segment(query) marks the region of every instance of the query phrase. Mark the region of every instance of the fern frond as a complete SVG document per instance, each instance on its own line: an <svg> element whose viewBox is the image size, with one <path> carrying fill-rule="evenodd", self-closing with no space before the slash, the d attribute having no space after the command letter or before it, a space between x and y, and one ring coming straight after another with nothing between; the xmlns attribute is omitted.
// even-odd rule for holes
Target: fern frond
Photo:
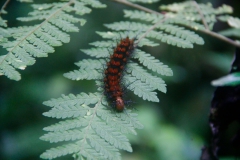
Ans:
<svg viewBox="0 0 240 160"><path fill-rule="evenodd" d="M75 156L83 156L87 158L87 159L91 159L97 155L99 160L108 159L114 160L117 159L121 160L119 149L122 149L131 152L132 150L128 140L124 134L129 133L135 134L135 128L140 128L142 126L135 117L136 115L129 112L129 116L125 117L124 116L125 113L121 113L119 118L113 115L111 111L105 108L101 103L106 103L99 94L95 94L90 93L89 95L82 94L75 96L65 96L57 99L53 99L44 103L48 106L61 109L64 105L68 108L75 107L79 106L78 112L82 111L86 114L82 115L76 118L63 121L45 128L44 129L50 132L41 137L42 140L49 141L54 143L64 141L72 141L72 143L58 147L48 150L41 155L41 158L47 159L51 159L65 155L70 154L75 154ZM92 108L81 104L85 102L88 104L95 104L95 107ZM76 99L80 99L80 102L77 103ZM61 118L69 118L67 115ZM114 125L117 123L121 124L117 126ZM93 99L97 97L97 102Z"/></svg>
<svg viewBox="0 0 240 160"><path fill-rule="evenodd" d="M130 39L134 39L134 50L130 57L136 59L133 61L129 60L124 69L120 80L123 88L131 91L136 95L144 100L155 102L160 102L156 90L166 93L166 84L162 76L172 76L173 72L169 67L161 62L151 55L139 49L143 46L149 46L153 47L157 45L161 42L174 46L185 48L193 48L194 44L203 45L204 43L203 39L196 33L187 29L189 27L194 30L212 30L214 24L219 20L228 22L230 26L239 29L239 20L227 15L232 12L232 8L225 5L215 8L209 4L198 4L193 1L173 4L159 7L169 12L163 14L159 13L153 14L135 10L124 10L124 17L131 19L104 25L111 31L105 32L96 32L105 40L90 43L91 48L80 50L92 58L82 60L76 63L79 69L64 74L65 77L74 80L95 80L97 86L103 86L103 76L109 59L120 40L128 36ZM46 141L57 143L58 142L72 141L70 143L48 150L41 155L41 158L47 159L51 159L65 155L73 154L76 159L101 160L121 159L119 151L122 150L132 152L132 148L125 134L132 134L136 135L136 129L142 129L143 125L137 120L137 114L130 111L127 106L123 113L115 113L111 109L103 88L99 87L98 92L96 93L73 95L63 96L57 99L53 99L44 103L44 104L53 108L43 114L49 117L66 119L43 129L49 132L40 138ZM13 43L5 43L4 38L2 45L12 54L0 56L0 60L6 59L3 64L8 64L3 71L0 67L0 74L15 76L14 68L23 68L34 63L32 56L47 56L48 53L55 52L53 47L69 42L69 37L68 32L77 32L78 28L74 23L79 23L84 24L86 20L70 15L71 12L81 15L91 12L91 7L106 7L98 1L94 0L81 0L69 3L62 2L51 4L41 5L34 5L35 11L31 12L29 17L18 19L24 21L33 21L31 20L44 21L39 25L33 26L28 28L23 27L21 32L14 31L19 29L13 29L8 31L13 38L16 39ZM132 2L154 2L158 0L128 0ZM21 50L15 53L12 48ZM47 16L55 14L52 18ZM18 56L18 52L24 53Z"/></svg>
<svg viewBox="0 0 240 160"><path fill-rule="evenodd" d="M81 15L92 12L91 10L87 5L98 8L106 7L101 2L94 0L89 1L76 1L62 2L43 4L35 5L37 4L32 5L34 11L30 12L28 17L19 17L18 20L23 21L42 21L34 26L14 28L8 28L6 31L8 31L10 35L6 36L7 32L2 29L0 31L0 44L9 52L6 54L1 56L0 67L0 73L7 76L9 78L15 80L20 80L20 75L16 69L25 69L26 67L35 63L35 57L47 57L48 53L54 53L54 47L62 45L62 43L68 43L70 40L69 32L78 32L80 28L74 25L79 22L81 26L85 24L85 20L76 16L77 13ZM0 26L6 26L3 20L0 18ZM10 37L14 39L13 41L7 41L6 37ZM73 11L76 15L72 16Z"/></svg>

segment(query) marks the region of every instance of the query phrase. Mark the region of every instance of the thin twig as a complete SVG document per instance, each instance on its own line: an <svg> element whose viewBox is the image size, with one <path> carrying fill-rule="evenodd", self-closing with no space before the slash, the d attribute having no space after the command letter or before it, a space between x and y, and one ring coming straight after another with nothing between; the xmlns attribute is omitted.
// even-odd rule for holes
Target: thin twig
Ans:
<svg viewBox="0 0 240 160"><path fill-rule="evenodd" d="M208 25L201 10L197 2L196 1L192 1L198 12L201 17L201 19L204 25L207 30L210 30Z"/></svg>
<svg viewBox="0 0 240 160"><path fill-rule="evenodd" d="M222 35L215 32L213 32L209 30L198 30L200 31L211 36L219 39L232 45L236 47L240 48L240 43L237 43L237 42L226 37Z"/></svg>
<svg viewBox="0 0 240 160"><path fill-rule="evenodd" d="M136 44L140 42L139 41L145 37L148 33L157 27L157 26L165 21L167 17L165 15L165 17L155 24L148 29L137 41Z"/></svg>
<svg viewBox="0 0 240 160"><path fill-rule="evenodd" d="M139 5L131 3L131 2L124 0L113 0L113 1L124 4L130 6L134 8L136 8L140 10L142 10L146 12L158 14L159 14L161 13L152 10Z"/></svg>
<svg viewBox="0 0 240 160"><path fill-rule="evenodd" d="M199 31L211 36L219 39L223 41L236 47L240 48L240 44L228 38L217 33L207 29L208 28L204 29L200 29L196 30L196 29L190 26L185 26L187 27L197 31ZM113 1L124 4L128 6L130 6L137 9L150 13L153 13L161 15L161 13L155 11L141 6L136 4L134 4L125 0L113 0Z"/></svg>
<svg viewBox="0 0 240 160"><path fill-rule="evenodd" d="M0 11L0 15L1 15L3 11L7 6L10 1L11 0L6 0L6 1L2 7Z"/></svg>

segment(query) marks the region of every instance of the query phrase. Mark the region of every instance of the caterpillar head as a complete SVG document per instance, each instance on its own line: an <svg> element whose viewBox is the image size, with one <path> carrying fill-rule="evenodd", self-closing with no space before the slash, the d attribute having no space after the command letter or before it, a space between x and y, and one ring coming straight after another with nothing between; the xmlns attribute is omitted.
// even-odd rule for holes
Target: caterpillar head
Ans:
<svg viewBox="0 0 240 160"><path fill-rule="evenodd" d="M116 109L118 112L122 112L124 109L124 102L122 98L123 97L117 97L116 100Z"/></svg>

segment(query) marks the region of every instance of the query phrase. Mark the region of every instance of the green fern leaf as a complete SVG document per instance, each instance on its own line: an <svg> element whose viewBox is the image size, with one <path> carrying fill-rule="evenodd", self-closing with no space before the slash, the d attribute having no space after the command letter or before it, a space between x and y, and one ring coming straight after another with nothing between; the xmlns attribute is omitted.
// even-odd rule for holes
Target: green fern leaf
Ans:
<svg viewBox="0 0 240 160"><path fill-rule="evenodd" d="M96 103L98 101L98 97L101 96L97 93L93 93L85 94L87 93L83 93L76 95L76 96L72 94L68 95L69 96L61 95L63 96L57 99L52 99L43 103L45 105L50 107L54 107L69 106L69 107L74 106L79 106L83 104L87 105Z"/></svg>
<svg viewBox="0 0 240 160"><path fill-rule="evenodd" d="M158 28L165 31L165 32L173 34L175 36L164 34L161 32L152 31L148 36L152 38L155 38L160 40L165 43L184 48L193 48L192 42L193 43L200 44L200 45L204 44L204 43L203 39L193 32L189 31L186 30L181 27L174 26L169 24L162 24L157 27ZM110 24L104 25L108 28L113 29L118 31L123 30L129 30L129 29L133 31L146 31L150 26L145 24L133 22L123 21L119 22L116 22L112 24ZM140 47L144 45L153 46L159 45L158 44L151 42L152 43L146 42L150 40L146 39L143 39L145 40L141 40L139 44L138 44Z"/></svg>
<svg viewBox="0 0 240 160"><path fill-rule="evenodd" d="M106 60L102 59L95 60L91 59L83 59L82 61L75 63L79 68L84 69L86 68L91 69L100 69L102 68L103 70L105 63L106 65Z"/></svg>
<svg viewBox="0 0 240 160"><path fill-rule="evenodd" d="M94 0L80 0L83 2L86 4L87 4L93 7L94 8L105 8L106 6L106 5L101 3L101 2Z"/></svg>
<svg viewBox="0 0 240 160"><path fill-rule="evenodd" d="M132 152L132 149L130 144L127 138L119 132L115 130L112 128L106 127L106 123L100 122L98 122L91 125L92 127L98 135L104 139L116 148L122 149L128 151L128 152Z"/></svg>
<svg viewBox="0 0 240 160"><path fill-rule="evenodd" d="M59 118L57 119L61 118L63 119L66 118L71 118L78 117L86 115L86 114L88 110L89 109L80 109L83 107L87 107L85 105L81 106L70 106L72 107L65 106L59 107L55 107L49 111L42 114L45 116L55 118Z"/></svg>
<svg viewBox="0 0 240 160"><path fill-rule="evenodd" d="M47 141L51 142L49 143L54 143L64 141L71 141L69 140L73 141L75 140L82 139L83 137L82 132L78 130L69 130L67 131L51 132L50 132L46 134L39 138L42 140Z"/></svg>
<svg viewBox="0 0 240 160"><path fill-rule="evenodd" d="M127 123L131 124L134 128L139 129L143 129L143 125L141 124L137 118L137 114L135 113L131 113L131 111L127 112L127 114L121 114L121 120L125 120Z"/></svg>
<svg viewBox="0 0 240 160"><path fill-rule="evenodd" d="M189 26L194 29L196 30L203 29L203 30L205 29L204 25L198 23L193 21L184 19L185 16L178 16L175 18L170 18L165 21L167 23L176 24L184 26Z"/></svg>
<svg viewBox="0 0 240 160"><path fill-rule="evenodd" d="M92 45L96 47L108 47L106 48L115 47L113 46L109 46L109 45L114 43L114 41L95 41L97 42L93 42L89 44ZM116 41L115 43L117 43Z"/></svg>
<svg viewBox="0 0 240 160"><path fill-rule="evenodd" d="M44 128L46 130L50 132L41 137L42 140L48 141L56 143L62 141L72 141L72 143L58 147L49 149L41 155L41 158L46 159L51 159L66 155L75 153L75 157L79 157L83 156L88 159L92 159L97 156L100 160L109 159L113 160L117 159L121 159L118 149L123 149L131 152L132 149L127 138L122 133L131 133L135 134L135 128L142 128L142 126L137 119L135 114L128 112L127 114L130 116L124 116L124 113L117 117L111 111L106 109L106 106L101 105L100 100L104 104L106 104L105 100L101 100L101 95L95 94L81 94L76 96L72 95L62 97L57 99L53 99L44 103L45 104L53 108L51 109L60 109L64 108L63 112L68 111L68 108L73 109L78 106L77 112L82 112L85 116L81 115L80 117L63 121L48 127ZM91 108L85 105L93 103L96 104L94 108ZM59 118L69 118L68 114L62 113L62 115L68 115L66 116L59 116ZM120 124L117 126L113 126L117 123ZM96 98L97 102L92 98ZM58 113L58 111L54 111L54 113ZM107 117L109 118L102 118Z"/></svg>
<svg viewBox="0 0 240 160"><path fill-rule="evenodd" d="M90 160L97 160L95 159L103 160L105 159L103 155L95 150L93 150L91 146L87 144L87 145L84 146L80 152L80 153L75 154L74 157L79 157L81 158L77 160L82 160L83 158L82 156L86 157Z"/></svg>
<svg viewBox="0 0 240 160"><path fill-rule="evenodd" d="M109 57L110 54L107 48L93 48L91 49L82 49L81 51L90 56L98 58L102 58Z"/></svg>
<svg viewBox="0 0 240 160"><path fill-rule="evenodd" d="M70 154L76 153L80 151L79 145L71 143L70 144L64 145L54 148L52 148L48 150L42 154L41 153L40 158L45 159L52 159L63 156Z"/></svg>
<svg viewBox="0 0 240 160"><path fill-rule="evenodd" d="M136 76L135 77L143 82L147 83L150 87L154 89L159 89L157 90L164 92L162 93L166 93L166 85L164 81L160 78L152 75L141 67L139 66L137 66L139 65L135 63L131 63L128 65L131 71L132 76Z"/></svg>
<svg viewBox="0 0 240 160"><path fill-rule="evenodd" d="M221 5L223 6L218 7L215 11L216 14L226 14L224 13L228 14L231 14L233 12L233 8L232 7L225 4Z"/></svg>
<svg viewBox="0 0 240 160"><path fill-rule="evenodd" d="M136 135L135 126L132 125L132 124L125 121L126 119L123 121L119 117L115 117L115 115L113 115L112 116L111 111L107 110L99 110L97 113L97 115L101 117L102 120L106 121L107 125L108 125L112 128L115 127L119 131L125 134L132 133L130 134ZM137 129L141 129L143 128L142 126ZM141 123L139 122L138 122L139 124ZM131 116L130 114L129 116Z"/></svg>
<svg viewBox="0 0 240 160"><path fill-rule="evenodd" d="M120 21L122 22L117 22L110 24L105 24L106 27L110 29L118 31L122 30L126 30L141 31L146 31L150 26L145 24L133 22L125 21Z"/></svg>
<svg viewBox="0 0 240 160"><path fill-rule="evenodd" d="M3 61L5 62L2 62L2 64L0 68L0 75L5 75L11 79L20 79L20 75L12 66L7 63L7 61ZM4 60L6 56L0 56L0 60L2 61Z"/></svg>
<svg viewBox="0 0 240 160"><path fill-rule="evenodd" d="M33 2L33 0L16 0L20 2L24 2L28 3Z"/></svg>
<svg viewBox="0 0 240 160"><path fill-rule="evenodd" d="M127 88L133 91L135 95L139 96L139 97L144 99L142 100L146 100L154 102L159 102L159 100L156 95L156 92L153 92L154 88L152 88L148 85L147 84L142 82L139 80L138 80L134 77L129 76L125 76L126 82L128 84L130 84Z"/></svg>
<svg viewBox="0 0 240 160"><path fill-rule="evenodd" d="M124 17L132 19L135 19L144 21L149 22L156 23L161 20L162 20L164 16L160 14L152 14L141 11L135 10L124 10Z"/></svg>
<svg viewBox="0 0 240 160"><path fill-rule="evenodd" d="M162 24L164 25L159 25L159 27L158 28L172 34L191 42L191 43L195 43L201 45L205 44L204 43L203 39L199 36L193 32L191 31L189 31L181 27L178 27L173 25L167 24Z"/></svg>
<svg viewBox="0 0 240 160"><path fill-rule="evenodd" d="M225 36L231 36L235 37L240 38L240 29L236 28L232 28L230 29L224 30L219 32L219 34L221 34Z"/></svg>
<svg viewBox="0 0 240 160"><path fill-rule="evenodd" d="M96 80L102 78L102 75L96 70L86 69L88 70L75 70L64 74L65 77L69 79L76 80L81 80L85 79L92 80L92 79Z"/></svg>
<svg viewBox="0 0 240 160"><path fill-rule="evenodd" d="M228 22L229 25L234 28L240 28L240 19L238 18L230 17L227 22Z"/></svg>
<svg viewBox="0 0 240 160"><path fill-rule="evenodd" d="M151 31L148 35L148 37L155 38L160 40L165 43L170 44L174 46L176 46L184 48L193 48L193 44L189 41L185 40L181 38L180 38L170 35L165 34L161 32Z"/></svg>
<svg viewBox="0 0 240 160"><path fill-rule="evenodd" d="M3 27L7 27L7 25L6 20L3 20L1 16L0 18L0 26Z"/></svg>
<svg viewBox="0 0 240 160"><path fill-rule="evenodd" d="M44 127L43 130L51 132L63 131L76 128L87 126L88 122L85 118L79 117L75 118L74 119L61 121L57 123L47 127Z"/></svg>
<svg viewBox="0 0 240 160"><path fill-rule="evenodd" d="M114 160L112 159L121 160L120 154L117 149L113 148L114 147L109 146L107 142L101 138L93 134L89 134L91 135L88 135L89 144L98 152L102 153L103 154L105 159L109 159Z"/></svg>
<svg viewBox="0 0 240 160"><path fill-rule="evenodd" d="M70 40L70 39L69 35L64 32L63 32L58 28L54 26L49 23L44 23L46 24L42 26L42 28L46 33L51 35L51 36L56 38L58 40L64 43L68 43Z"/></svg>
<svg viewBox="0 0 240 160"><path fill-rule="evenodd" d="M172 76L173 74L172 70L166 65L165 65L157 59L149 54L145 53L145 52L138 49L136 52L137 54L134 55L134 58L136 58L145 66L149 69L153 71L153 72L157 72L159 74L167 76Z"/></svg>

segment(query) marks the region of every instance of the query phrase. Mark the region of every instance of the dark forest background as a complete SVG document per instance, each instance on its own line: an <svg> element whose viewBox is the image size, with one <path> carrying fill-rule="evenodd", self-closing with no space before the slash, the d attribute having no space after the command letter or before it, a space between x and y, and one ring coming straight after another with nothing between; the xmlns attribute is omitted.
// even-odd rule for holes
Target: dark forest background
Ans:
<svg viewBox="0 0 240 160"><path fill-rule="evenodd" d="M133 153L122 152L123 160L196 160L200 158L201 150L202 147L209 144L211 136L208 119L211 100L215 89L210 83L213 80L225 75L229 72L234 53L235 48L221 41L206 35L199 33L204 39L206 43L202 46L195 45L193 49L183 49L167 45L161 43L160 46L151 48L145 47L144 50L158 58L158 59L173 69L174 77L163 77L168 86L167 94L159 93L160 103L156 103L144 102L130 92L127 93L133 101L138 102L134 106L137 110L140 122L146 127L142 130L139 130L137 136L130 137L133 148ZM62 94L77 94L81 92L95 92L97 87L93 81L72 81L63 77L63 73L73 70L78 68L73 63L87 57L79 50L89 48L88 43L101 39L94 31L108 31L102 24L123 20L123 9L133 9L124 5L104 0L108 7L104 9L95 9L91 14L84 16L88 22L81 28L79 33L71 34L71 42L60 47L55 48L56 52L52 54L49 54L48 58L38 58L35 64L21 71L22 77L21 81L16 82L4 77L0 77L0 160L31 160L40 159L39 155L53 145L38 139L45 132L41 129L58 121L41 115L44 112L50 109L41 103L52 98L58 98ZM26 16L31 9L28 4L16 2L12 0L7 7L8 14L2 17L8 20L9 27L14 27L27 24L16 21L16 17ZM239 12L240 1L214 0L199 0L198 3L204 3L208 2L212 3L214 7L218 7L224 3L230 5L234 8L233 16L240 17L240 10ZM183 1L164 0L158 3L143 5L156 11L161 4L169 4ZM221 160L234 160L236 157L230 153L233 153L227 149L222 153ZM227 27L227 24L217 23L214 27L214 31L218 31ZM49 0L35 0L36 3L47 2L52 2ZM229 139L234 132L234 128L227 135ZM0 48L0 56L7 52ZM70 155L61 159L72 159ZM0 0L1 7L6 0Z"/></svg>

